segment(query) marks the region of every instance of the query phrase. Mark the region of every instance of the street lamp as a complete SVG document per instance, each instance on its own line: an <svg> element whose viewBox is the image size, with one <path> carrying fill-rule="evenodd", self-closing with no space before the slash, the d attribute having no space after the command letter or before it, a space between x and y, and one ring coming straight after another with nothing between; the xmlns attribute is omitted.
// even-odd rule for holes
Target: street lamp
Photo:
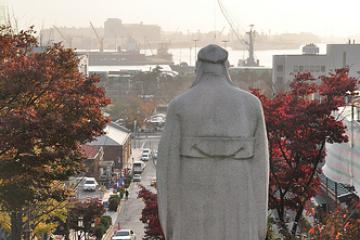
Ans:
<svg viewBox="0 0 360 240"><path fill-rule="evenodd" d="M78 235L78 240L82 239L81 238L81 230L79 229L83 228L84 224L83 222L83 218L84 217L80 216L78 218L78 226L79 230Z"/></svg>

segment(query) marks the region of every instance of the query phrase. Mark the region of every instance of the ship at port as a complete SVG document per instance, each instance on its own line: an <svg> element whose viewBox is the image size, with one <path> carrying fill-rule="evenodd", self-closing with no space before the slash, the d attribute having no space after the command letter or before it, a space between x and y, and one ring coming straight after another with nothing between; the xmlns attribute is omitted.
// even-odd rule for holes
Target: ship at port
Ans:
<svg viewBox="0 0 360 240"><path fill-rule="evenodd" d="M89 66L121 66L144 65L168 65L173 64L172 55L168 52L168 48L166 43L160 43L158 49L156 50L156 54L147 55L141 52L137 45L136 41L130 38L127 45L127 49L123 49L119 46L116 51L105 51L101 50L97 51L77 51L78 54L84 55L84 54L88 56Z"/></svg>
<svg viewBox="0 0 360 240"><path fill-rule="evenodd" d="M172 55L168 53L169 43L161 39L161 28L156 25L147 25L142 23L138 24L123 24L120 19L112 18L106 20L103 27L95 27L91 21L89 28L70 28L54 26L49 29L42 29L40 33L41 37L41 45L47 45L53 42L62 42L65 47L72 48L80 55L88 55L89 66L120 66L143 65L168 65L173 63L172 59ZM148 51L145 55L144 50Z"/></svg>

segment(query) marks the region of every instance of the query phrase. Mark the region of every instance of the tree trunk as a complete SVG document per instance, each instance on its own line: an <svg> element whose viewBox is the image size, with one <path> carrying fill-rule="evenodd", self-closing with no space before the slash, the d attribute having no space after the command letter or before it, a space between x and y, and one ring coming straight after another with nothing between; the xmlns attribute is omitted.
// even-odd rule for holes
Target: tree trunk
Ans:
<svg viewBox="0 0 360 240"><path fill-rule="evenodd" d="M12 212L11 213L11 240L21 240L22 232L22 212L20 211L14 211Z"/></svg>
<svg viewBox="0 0 360 240"><path fill-rule="evenodd" d="M303 204L297 211L294 222L291 233L294 237L295 235L297 230L298 224L302 216L303 210L304 209Z"/></svg>

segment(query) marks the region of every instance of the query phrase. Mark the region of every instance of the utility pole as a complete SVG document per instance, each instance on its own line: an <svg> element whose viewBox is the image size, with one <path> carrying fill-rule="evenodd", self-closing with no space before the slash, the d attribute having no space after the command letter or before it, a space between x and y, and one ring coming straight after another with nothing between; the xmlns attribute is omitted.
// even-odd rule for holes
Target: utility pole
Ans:
<svg viewBox="0 0 360 240"><path fill-rule="evenodd" d="M191 58L192 53L192 49L190 46L189 51L189 66L191 66L192 59Z"/></svg>
<svg viewBox="0 0 360 240"><path fill-rule="evenodd" d="M194 60L196 64L197 58L196 52L197 54L196 50L197 52L196 46L197 48L197 42L200 40L196 39L193 39L194 43Z"/></svg>
<svg viewBox="0 0 360 240"><path fill-rule="evenodd" d="M225 50L227 47L227 43L230 41L228 40L223 40L221 41L224 45Z"/></svg>
<svg viewBox="0 0 360 240"><path fill-rule="evenodd" d="M257 66L257 64L255 60L254 53L254 37L255 31L253 29L254 25L252 23L250 26L250 31L246 33L249 35L249 43L248 48L249 56L247 60L247 66Z"/></svg>

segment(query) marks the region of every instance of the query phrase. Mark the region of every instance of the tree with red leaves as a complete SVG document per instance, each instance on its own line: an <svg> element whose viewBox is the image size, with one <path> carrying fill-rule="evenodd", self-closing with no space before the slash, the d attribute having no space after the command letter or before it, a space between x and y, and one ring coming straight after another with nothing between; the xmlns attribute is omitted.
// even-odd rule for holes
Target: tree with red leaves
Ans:
<svg viewBox="0 0 360 240"><path fill-rule="evenodd" d="M353 94L356 89L357 80L348 76L349 69L339 69L334 73L316 80L308 73L297 74L289 90L278 94L272 98L268 98L256 90L252 91L259 97L263 105L268 134L270 159L270 178L269 207L276 211L278 220L283 229L287 231L286 223L288 217L294 222L291 232L291 236L296 234L298 223L302 217L305 203L318 192L320 184L318 175L321 171L320 166L325 157L325 143L342 143L348 141L342 121L334 117L332 113L346 104L346 97Z"/></svg>
<svg viewBox="0 0 360 240"><path fill-rule="evenodd" d="M145 234L145 238L151 239L164 240L165 238L163 234L161 226L159 220L158 211L157 198L157 194L154 193L147 189L143 186L139 184L140 190L138 194L138 198L141 198L144 202L145 206L143 210L142 211L142 215L140 219L146 226Z"/></svg>
<svg viewBox="0 0 360 240"><path fill-rule="evenodd" d="M33 51L38 45L33 29L14 33L10 27L0 27L0 175L0 205L3 211L9 211L11 216L12 239L20 239L23 232L23 223L24 215L29 215L29 206L34 206L50 198L60 201L66 199L66 191L62 184L54 184L54 182L66 180L70 176L79 171L83 157L79 146L92 140L103 133L103 129L108 120L103 115L101 108L106 106L109 102L101 88L96 86L100 78L93 76L87 77L80 73L78 69L79 60L75 53L72 49L66 49L59 44L55 44L39 52ZM29 233L24 237L29 239Z"/></svg>
<svg viewBox="0 0 360 240"><path fill-rule="evenodd" d="M334 211L327 214L322 222L316 222L308 231L309 236L311 240L323 239L324 240L329 240L333 239L338 240L358 240L360 235L360 203L358 202L347 209L343 209L339 208ZM315 213L310 213L313 215Z"/></svg>

